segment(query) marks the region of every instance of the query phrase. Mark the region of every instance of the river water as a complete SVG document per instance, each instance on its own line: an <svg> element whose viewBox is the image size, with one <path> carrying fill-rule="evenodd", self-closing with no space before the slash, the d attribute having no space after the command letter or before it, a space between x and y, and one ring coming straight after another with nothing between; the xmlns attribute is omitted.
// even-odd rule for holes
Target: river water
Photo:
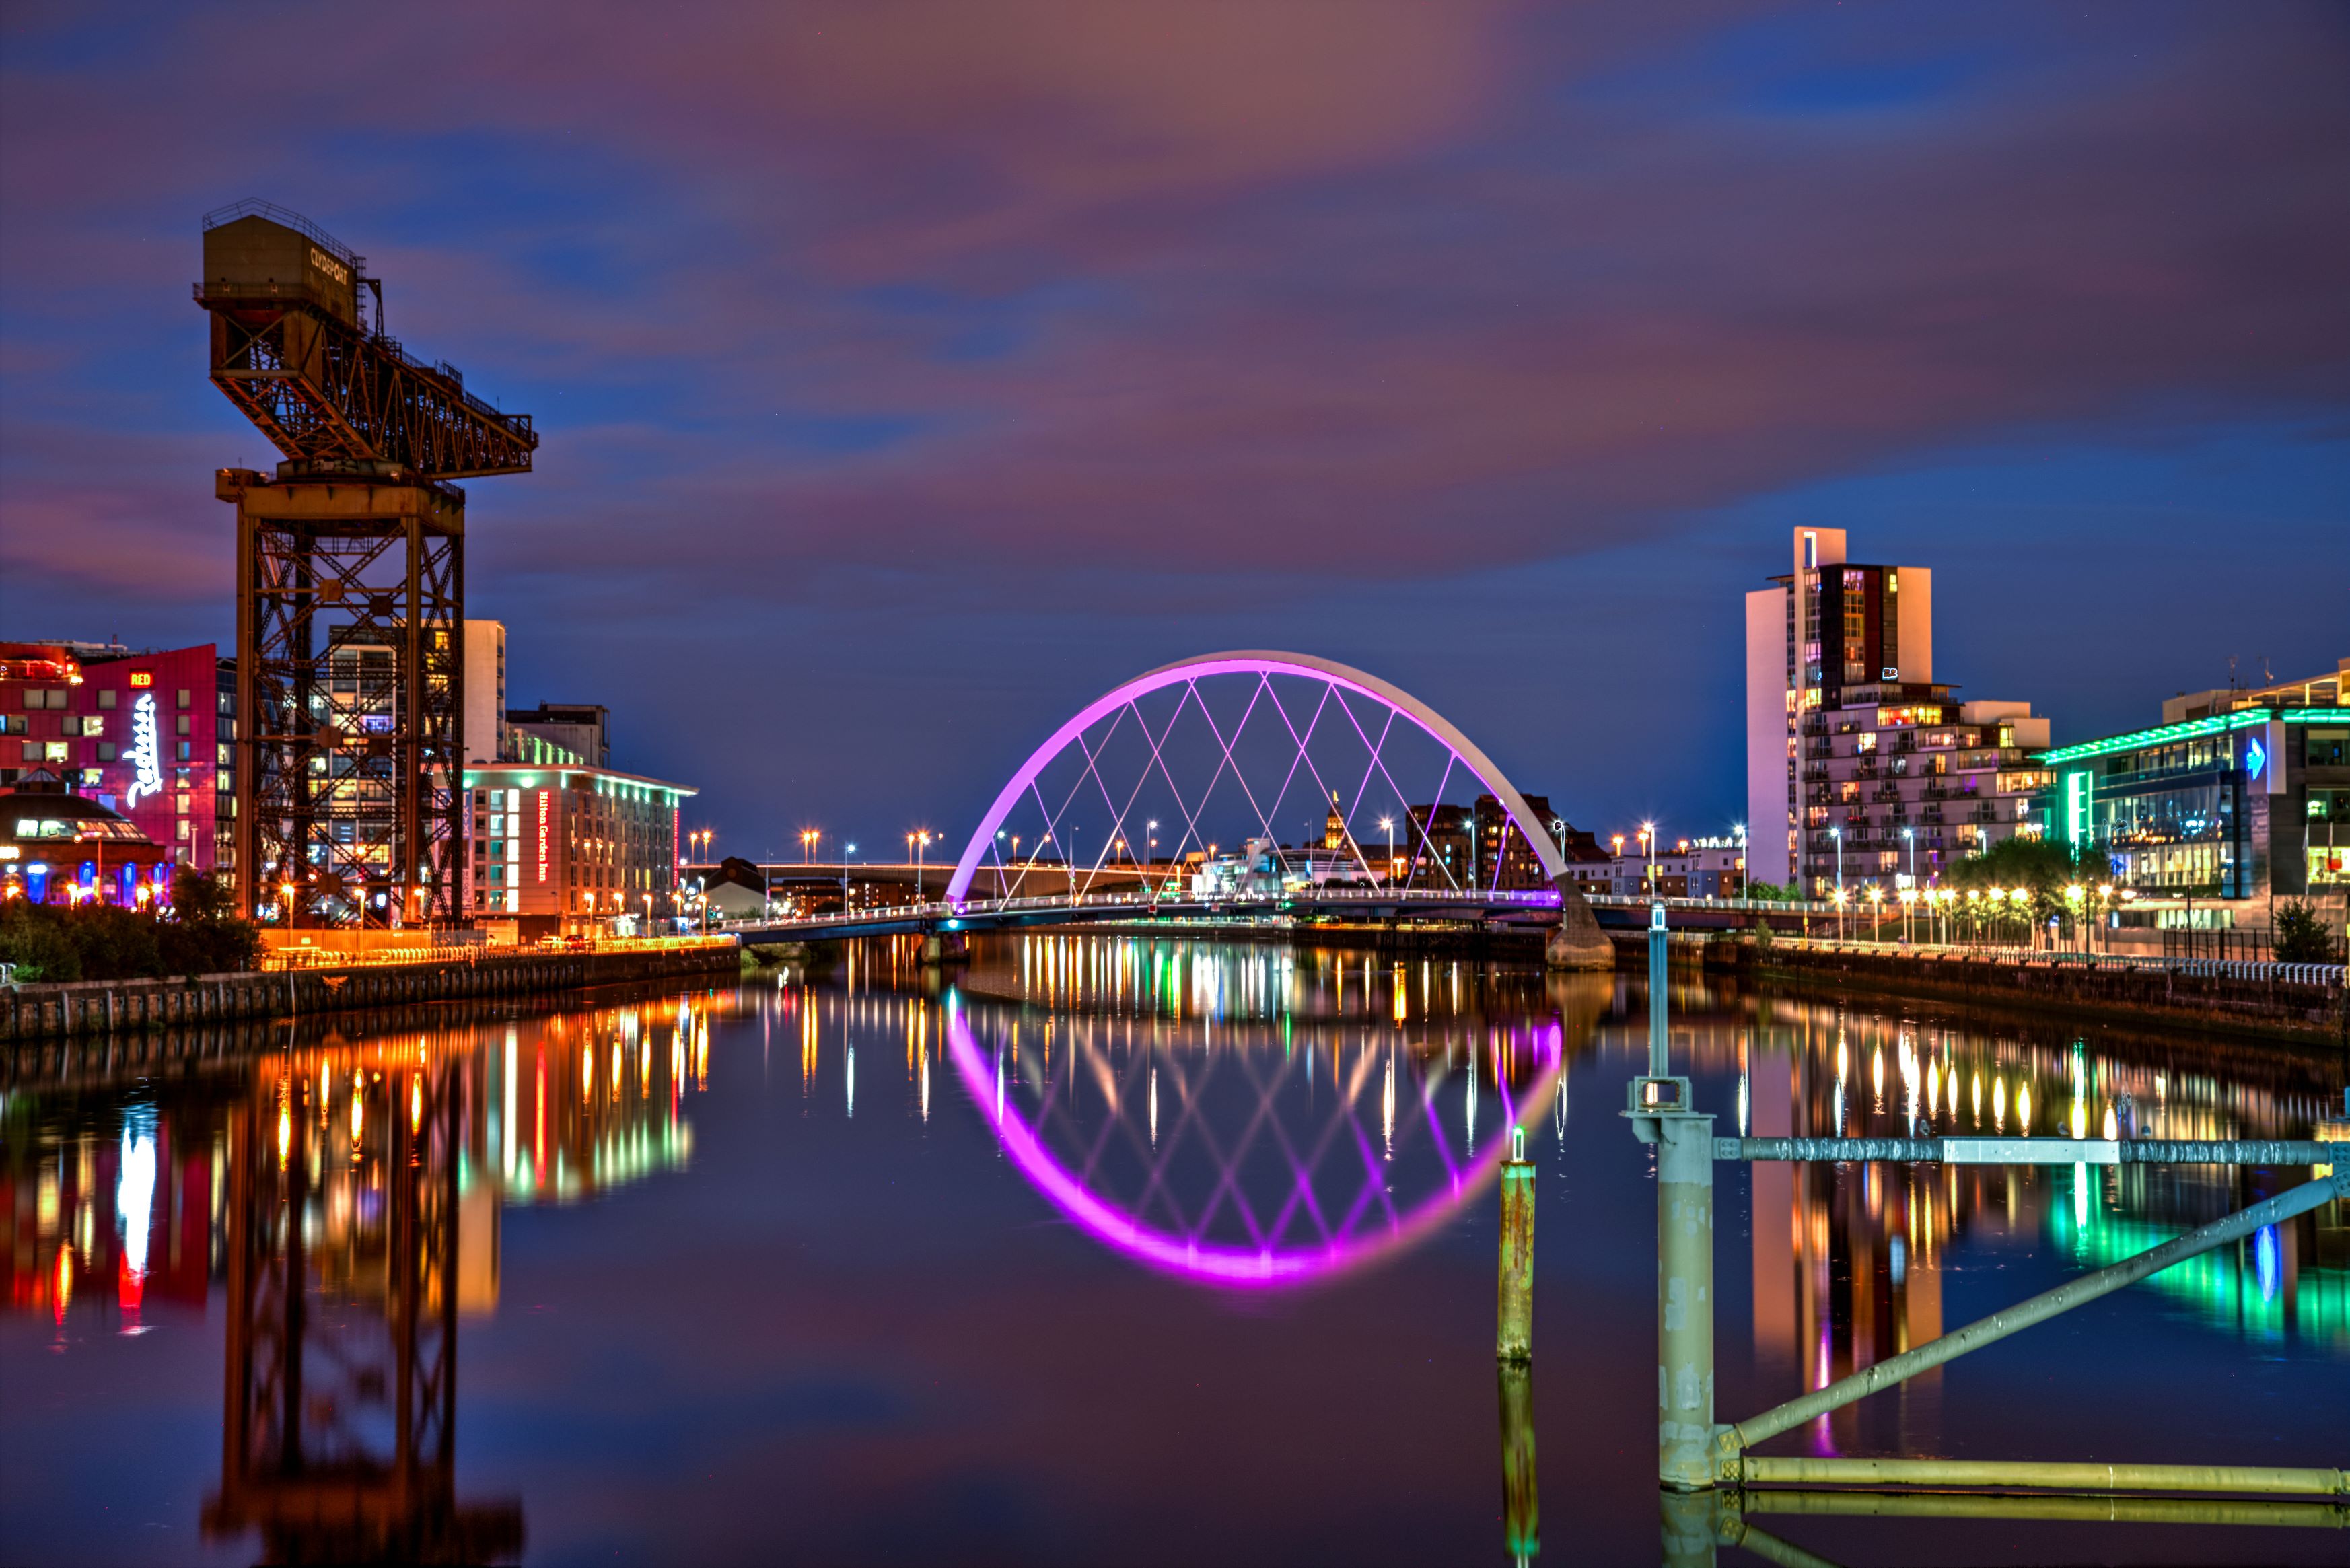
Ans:
<svg viewBox="0 0 2350 1568"><path fill-rule="evenodd" d="M1656 1562L1654 1165L1617 1113L1647 1044L1640 984L1367 952L1037 934L987 939L943 987L889 943L862 946L829 972L483 1011L329 1020L193 1043L168 1066L27 1052L5 1069L0 1170L11 1289L0 1328L0 1560L177 1563L391 1554L545 1562L1482 1563ZM2339 1204L2203 1258L1776 1440L1766 1452L2312 1465L2350 1461L2350 1220ZM1721 1166L1717 1257L1720 1417L1749 1414L2293 1183L2306 1170ZM1953 1014L1887 998L1712 988L1691 978L1673 993L1674 1058L1723 1131L2304 1137L2341 1102L2341 1060L2192 1036ZM2286 1526L1754 1516L1751 1521L1831 1563L2343 1562L2342 1531ZM1516 1127L1539 1170L1534 1366L1520 1381L1493 1360L1497 1171Z"/></svg>

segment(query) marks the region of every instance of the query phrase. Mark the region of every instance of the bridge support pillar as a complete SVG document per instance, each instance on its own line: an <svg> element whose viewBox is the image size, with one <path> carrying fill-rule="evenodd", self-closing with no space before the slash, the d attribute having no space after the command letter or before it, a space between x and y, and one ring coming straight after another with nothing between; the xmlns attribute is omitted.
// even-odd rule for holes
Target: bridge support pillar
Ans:
<svg viewBox="0 0 2350 1568"><path fill-rule="evenodd" d="M925 967L968 961L968 942L966 934L961 931L934 931L924 934L921 948L921 961Z"/></svg>
<svg viewBox="0 0 2350 1568"><path fill-rule="evenodd" d="M1598 924L1586 900L1568 878L1561 877L1556 884L1560 896L1560 923L1545 943L1545 964L1550 970L1613 971L1616 964L1615 944Z"/></svg>

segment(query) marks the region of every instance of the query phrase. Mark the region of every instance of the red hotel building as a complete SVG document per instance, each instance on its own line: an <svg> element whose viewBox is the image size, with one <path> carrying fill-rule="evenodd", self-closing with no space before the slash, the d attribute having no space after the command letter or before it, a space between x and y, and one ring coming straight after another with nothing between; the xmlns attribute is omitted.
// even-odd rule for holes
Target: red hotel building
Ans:
<svg viewBox="0 0 2350 1568"><path fill-rule="evenodd" d="M113 644L0 642L0 786L8 786L37 769L56 777L69 791L120 814L187 871L232 871L229 829L234 808L232 701L213 645L139 652Z"/></svg>

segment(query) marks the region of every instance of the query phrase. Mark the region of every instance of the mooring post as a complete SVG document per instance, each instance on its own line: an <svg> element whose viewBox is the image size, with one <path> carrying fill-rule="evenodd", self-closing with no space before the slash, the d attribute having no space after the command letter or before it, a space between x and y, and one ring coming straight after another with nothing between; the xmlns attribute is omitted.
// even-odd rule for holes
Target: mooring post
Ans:
<svg viewBox="0 0 2350 1568"><path fill-rule="evenodd" d="M1713 1485L1714 1400L1713 1116L1685 1112L1659 1116L1659 1428L1660 1483L1675 1490L1699 1490Z"/></svg>
<svg viewBox="0 0 2350 1568"><path fill-rule="evenodd" d="M1667 1033L1667 992L1666 910L1660 900L1653 904L1648 936L1649 1075L1661 1078L1668 1074L1669 1040Z"/></svg>
<svg viewBox="0 0 2350 1568"><path fill-rule="evenodd" d="M1501 1219L1497 1355L1505 1363L1527 1363L1531 1357L1534 1220L1534 1164L1523 1158L1523 1128L1513 1127L1511 1157L1502 1163Z"/></svg>

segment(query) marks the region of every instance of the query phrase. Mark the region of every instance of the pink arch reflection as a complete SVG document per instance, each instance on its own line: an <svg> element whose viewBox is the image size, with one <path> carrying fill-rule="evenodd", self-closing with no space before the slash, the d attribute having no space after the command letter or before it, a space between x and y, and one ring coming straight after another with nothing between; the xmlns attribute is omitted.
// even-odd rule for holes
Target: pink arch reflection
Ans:
<svg viewBox="0 0 2350 1568"><path fill-rule="evenodd" d="M1098 1197L1059 1162L1016 1108L1000 1097L990 1054L980 1046L957 997L949 996L945 1032L948 1050L968 1093L994 1126L1003 1147L1016 1167L1062 1212L1104 1243L1152 1267L1218 1288L1252 1290L1293 1286L1352 1270L1410 1246L1494 1181L1506 1143L1495 1137L1485 1153L1453 1169L1450 1189L1432 1193L1382 1230L1346 1235L1309 1247L1245 1248L1175 1233L1146 1223ZM1564 1030L1555 1020L1537 1033L1542 1066L1526 1096L1536 1105L1546 1098L1563 1065ZM1505 1079L1498 1085L1506 1124L1517 1124L1516 1102Z"/></svg>

